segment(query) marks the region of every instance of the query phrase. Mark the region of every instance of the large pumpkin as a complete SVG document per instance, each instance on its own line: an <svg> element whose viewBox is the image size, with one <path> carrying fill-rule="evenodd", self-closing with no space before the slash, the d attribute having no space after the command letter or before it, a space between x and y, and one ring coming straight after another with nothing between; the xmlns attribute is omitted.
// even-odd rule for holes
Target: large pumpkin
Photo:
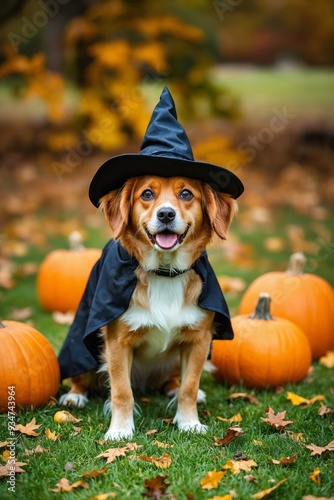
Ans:
<svg viewBox="0 0 334 500"><path fill-rule="evenodd" d="M76 311L82 296L92 268L101 255L101 250L92 248L87 248L83 247L81 237L79 233L75 232L70 235L70 249L57 249L48 254L41 264L37 276L37 292L39 301L43 308L49 311L59 311L63 312Z"/></svg>
<svg viewBox="0 0 334 500"><path fill-rule="evenodd" d="M300 382L306 375L311 362L311 351L308 339L299 327L288 320L281 318L273 318L270 313L270 294L261 294L255 312L251 316L245 315L238 315L231 319L235 339L229 341L219 340L213 340L211 361L217 370L214 374L218 381L225 382L229 385L243 383L244 386L259 388L269 387L273 388L291 382Z"/></svg>
<svg viewBox="0 0 334 500"><path fill-rule="evenodd" d="M57 394L60 381L60 371L58 361L52 346L43 335L30 325L14 321L2 321L0 325L1 360L0 365L0 411L11 409L17 409L22 406L41 406L47 403L51 397ZM12 407L15 402L15 408Z"/></svg>
<svg viewBox="0 0 334 500"><path fill-rule="evenodd" d="M240 303L239 314L248 314L253 311L260 292L267 292L271 295L272 303L271 309L273 315L288 319L297 324L305 333L310 341L313 359L317 359L328 351L334 348L334 290L324 279L312 274L302 273L307 258L300 252L291 255L289 266L287 272L269 272L256 279L246 291Z"/></svg>

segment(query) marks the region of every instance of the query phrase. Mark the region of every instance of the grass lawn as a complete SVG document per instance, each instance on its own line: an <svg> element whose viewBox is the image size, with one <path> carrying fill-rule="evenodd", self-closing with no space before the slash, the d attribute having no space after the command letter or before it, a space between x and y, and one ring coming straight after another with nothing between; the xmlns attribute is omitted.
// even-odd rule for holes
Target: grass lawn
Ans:
<svg viewBox="0 0 334 500"><path fill-rule="evenodd" d="M303 445L315 444L325 447L333 438L333 417L318 416L319 402L304 408L292 405L287 399L287 391L292 391L306 398L321 394L325 396L324 404L334 409L334 390L333 371L315 362L311 376L299 385L289 384L278 391L264 390L247 390L258 398L259 404L253 404L244 399L227 400L231 392L246 392L241 385L230 388L220 385L207 373L203 375L202 387L207 393L207 403L199 405L200 419L209 426L208 434L198 435L179 432L171 423L164 423L164 418L173 416L173 410L166 410L168 399L156 393L147 395L149 399L142 402L140 394L136 399L141 411L136 418L136 432L132 441L142 446L107 465L105 459L95 457L111 447L125 446L126 442L98 444L108 425L108 419L102 414L103 398L93 398L85 409L72 411L82 422L75 424L83 428L77 435L73 434L73 424L58 424L52 419L58 408L24 409L17 414L16 423L27 424L34 416L41 432L36 438L17 434L16 458L25 464L25 473L16 475L15 494L8 491L5 479L0 480L0 499L46 499L51 498L88 499L98 494L111 492L119 499L140 499L145 492L144 481L164 474L169 485L167 492L179 499L217 499L234 491L237 499L246 500L257 492L270 488L283 479L288 479L269 498L299 500L308 495L330 498L334 496L334 454L330 453L314 456ZM305 238L312 240L317 237L308 216L294 212L292 208L286 208L275 215L274 225L257 224L256 231L250 231L248 222L243 221L247 211L241 207L239 222L234 223L230 238L237 250L252 256L255 264L251 266L246 259L229 255L215 245L210 250L212 263L217 273L241 277L248 284L258 275L272 268L283 269L291 250L288 243L276 252L266 250L265 243L269 237L287 238L286 227L292 221L307 229ZM42 311L37 301L34 276L18 277L16 286L11 290L1 291L0 318L11 319L12 309L30 306L33 311L31 319L36 327L47 337L58 352L68 327L55 324L49 314ZM218 471L240 451L258 465L250 471L233 474L229 471L213 490L202 490L200 482L209 471ZM101 477L85 479L90 489L77 488L67 493L53 493L49 491L64 477L72 484L80 479L80 475L107 466L107 470ZM284 431L277 431L261 420L269 406L276 412L286 411L286 419L294 422ZM215 446L214 437L221 438L231 425L240 425L244 434L226 446ZM160 469L153 464L138 459L138 455L161 456L166 453L173 459L168 469ZM334 284L334 274L330 256L324 260L319 260L316 272ZM30 245L27 255L16 259L18 263L41 261L45 252ZM101 246L105 241L98 230L87 227L88 246ZM242 294L230 291L226 296L231 312L235 313ZM7 414L0 416L0 442L8 439ZM268 458L278 459L296 455L296 462L285 467L271 463ZM50 452L26 456L26 450L34 449L39 444ZM61 437L55 442L46 439L45 429L60 433ZM217 416L229 419L240 412L242 419L238 424L220 421ZM317 466L320 470L320 486L311 480L309 476ZM328 218L321 223L323 228L332 233L334 229L334 221ZM52 247L63 247L67 244L63 238L51 240ZM156 444L155 440L173 446L163 449ZM254 475L254 482L246 481L245 475ZM155 434L144 434L155 428ZM165 498L157 495L148 498Z"/></svg>

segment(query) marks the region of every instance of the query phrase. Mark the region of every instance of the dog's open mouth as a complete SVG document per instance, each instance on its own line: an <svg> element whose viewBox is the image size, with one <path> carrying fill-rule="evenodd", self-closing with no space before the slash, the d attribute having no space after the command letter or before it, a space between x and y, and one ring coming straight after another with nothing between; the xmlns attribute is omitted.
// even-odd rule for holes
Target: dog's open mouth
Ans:
<svg viewBox="0 0 334 500"><path fill-rule="evenodd" d="M161 232L154 234L154 235L149 232L147 228L145 228L146 233L152 243L157 245L161 248L165 250L172 249L177 243L181 244L189 231L189 225L183 234L178 234L167 229Z"/></svg>

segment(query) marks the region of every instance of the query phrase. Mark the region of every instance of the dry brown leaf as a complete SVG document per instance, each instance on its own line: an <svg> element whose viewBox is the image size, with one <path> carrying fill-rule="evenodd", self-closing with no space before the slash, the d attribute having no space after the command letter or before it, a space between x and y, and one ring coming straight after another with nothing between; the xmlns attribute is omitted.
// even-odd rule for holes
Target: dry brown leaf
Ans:
<svg viewBox="0 0 334 500"><path fill-rule="evenodd" d="M11 443L8 441L3 441L5 442L0 442L0 448L5 447L9 444Z"/></svg>
<svg viewBox="0 0 334 500"><path fill-rule="evenodd" d="M334 351L328 351L325 356L320 357L319 362L319 363L328 368L334 368Z"/></svg>
<svg viewBox="0 0 334 500"><path fill-rule="evenodd" d="M116 498L116 493L112 492L108 492L110 493L105 493L94 495L96 496L91 497L88 499L86 500L107 500L109 498Z"/></svg>
<svg viewBox="0 0 334 500"><path fill-rule="evenodd" d="M286 411L280 412L279 411L276 415L271 407L270 407L266 410L267 418L260 417L262 421L263 421L277 430L281 430L285 428L288 425L292 424L294 422L290 421L285 421L284 418L285 420Z"/></svg>
<svg viewBox="0 0 334 500"><path fill-rule="evenodd" d="M55 422L63 424L64 423L77 423L83 420L81 419L79 419L69 412L65 410L60 410L62 411L57 411L54 416L54 420Z"/></svg>
<svg viewBox="0 0 334 500"><path fill-rule="evenodd" d="M30 450L26 449L25 451L25 455L29 456L32 455L39 453L49 453L50 451L49 449L45 449L39 445L35 448Z"/></svg>
<svg viewBox="0 0 334 500"><path fill-rule="evenodd" d="M153 463L156 467L164 469L168 468L171 464L172 463L172 459L168 454L164 453L161 457L151 456L153 457L148 457L146 454L138 456L137 458L144 461L151 463Z"/></svg>
<svg viewBox="0 0 334 500"><path fill-rule="evenodd" d="M274 464L279 465L285 466L288 465L295 463L297 459L297 457L298 456L294 455L290 457L282 457L281 459L277 460L274 459L270 457L267 459Z"/></svg>
<svg viewBox="0 0 334 500"><path fill-rule="evenodd" d="M246 393L232 393L226 398L229 399L235 399L239 398L246 399L250 402L254 404L259 404L259 400L254 396L252 394Z"/></svg>
<svg viewBox="0 0 334 500"><path fill-rule="evenodd" d="M242 417L240 413L240 412L235 415L228 419L229 418L225 418L218 416L216 416L216 420L217 419L221 421L232 423L240 422L242 421Z"/></svg>
<svg viewBox="0 0 334 500"><path fill-rule="evenodd" d="M166 443L161 442L157 440L155 440L154 442L153 440L153 445L155 445L162 448L172 448L174 445Z"/></svg>
<svg viewBox="0 0 334 500"><path fill-rule="evenodd" d="M307 495L302 497L302 500L334 500L334 497L316 497L312 495Z"/></svg>
<svg viewBox="0 0 334 500"><path fill-rule="evenodd" d="M141 495L150 499L157 499L162 498L166 495L166 491L170 484L165 481L168 475L164 476L159 475L155 477L150 479L145 479L144 483L144 487L148 490L144 493Z"/></svg>
<svg viewBox="0 0 334 500"><path fill-rule="evenodd" d="M326 405L322 404L318 411L318 414L321 416L328 416L334 414L334 410L327 407Z"/></svg>
<svg viewBox="0 0 334 500"><path fill-rule="evenodd" d="M98 477L104 474L109 469L106 467L99 470L94 469L91 471L80 475L80 477Z"/></svg>
<svg viewBox="0 0 334 500"><path fill-rule="evenodd" d="M158 431L158 429L152 429L148 431L144 434L149 435L153 435L157 433Z"/></svg>
<svg viewBox="0 0 334 500"><path fill-rule="evenodd" d="M287 394L287 399L290 400L293 405L297 406L301 405L305 405L307 406L312 405L316 402L318 401L322 401L326 397L323 395L319 395L315 396L310 399L307 399L303 397L288 391Z"/></svg>
<svg viewBox="0 0 334 500"><path fill-rule="evenodd" d="M47 440L56 441L61 437L61 434L56 434L56 431L51 431L50 429L46 429L45 431L45 435Z"/></svg>
<svg viewBox="0 0 334 500"><path fill-rule="evenodd" d="M259 500L267 496L273 491L280 487L283 483L287 481L287 478L285 478L277 483L276 485L272 487L256 493L252 495L252 498L255 498Z"/></svg>
<svg viewBox="0 0 334 500"><path fill-rule="evenodd" d="M0 467L0 477L4 477L9 475L11 472L20 473L26 472L22 467L28 464L26 463L16 461L16 459L10 459L5 465L1 466Z"/></svg>
<svg viewBox="0 0 334 500"><path fill-rule="evenodd" d="M32 315L32 308L30 307L26 307L24 308L18 308L11 311L11 316L14 320L21 321L22 321L31 317Z"/></svg>
<svg viewBox="0 0 334 500"><path fill-rule="evenodd" d="M217 472L215 468L213 471L209 471L204 478L200 480L200 483L203 490L208 490L213 489L218 487L218 484L221 480L226 474L226 471Z"/></svg>
<svg viewBox="0 0 334 500"><path fill-rule="evenodd" d="M249 481L247 482L252 482L256 483L257 482L257 478L252 474L249 474L244 476L244 480Z"/></svg>
<svg viewBox="0 0 334 500"><path fill-rule="evenodd" d="M316 445L312 443L311 445L304 445L304 447L312 451L311 456L320 455L321 455L326 452L329 452L334 451L334 440L324 447L321 447Z"/></svg>
<svg viewBox="0 0 334 500"><path fill-rule="evenodd" d="M318 485L320 486L320 470L317 466L312 473L309 474L310 479Z"/></svg>
<svg viewBox="0 0 334 500"><path fill-rule="evenodd" d="M293 441L300 442L305 442L305 439L302 433L297 433L288 430L286 433Z"/></svg>
<svg viewBox="0 0 334 500"><path fill-rule="evenodd" d="M84 481L81 480L77 481L71 485L68 480L67 478L61 478L59 482L57 483L55 488L50 489L48 490L54 493L63 492L69 492L76 488L81 488L88 489L89 487L88 483Z"/></svg>
<svg viewBox="0 0 334 500"><path fill-rule="evenodd" d="M123 447L111 448L107 450L95 457L96 458L98 458L103 457L107 459L107 464L111 463L119 457L123 457L130 451L132 451L142 447L141 445L137 445L136 443L128 443Z"/></svg>
<svg viewBox="0 0 334 500"><path fill-rule="evenodd" d="M29 423L24 426L20 424L15 425L15 430L23 434L36 437L37 436L41 434L41 432L37 433L36 434L35 429L37 429L43 424L36 424L36 421L35 416Z"/></svg>
<svg viewBox="0 0 334 500"><path fill-rule="evenodd" d="M232 441L236 439L244 433L240 426L232 426L227 429L226 434L222 438L218 438L214 437L215 445L218 446L226 445L230 443Z"/></svg>
<svg viewBox="0 0 334 500"><path fill-rule="evenodd" d="M141 397L140 399L142 403L147 403L147 404L151 402L151 399L147 397Z"/></svg>
<svg viewBox="0 0 334 500"><path fill-rule="evenodd" d="M240 471L244 471L249 472L251 471L252 467L257 467L257 463L253 460L237 460L239 461L232 460L228 460L226 464L221 468L224 470L230 470L234 474L240 473Z"/></svg>

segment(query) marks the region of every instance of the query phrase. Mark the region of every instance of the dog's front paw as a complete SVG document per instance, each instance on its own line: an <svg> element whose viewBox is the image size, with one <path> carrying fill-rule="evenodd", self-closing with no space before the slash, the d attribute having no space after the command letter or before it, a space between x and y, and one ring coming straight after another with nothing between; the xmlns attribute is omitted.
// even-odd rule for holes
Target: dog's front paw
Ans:
<svg viewBox="0 0 334 500"><path fill-rule="evenodd" d="M88 400L87 396L83 394L73 393L70 392L63 395L59 398L59 404L65 406L80 408L81 408L85 407L88 402Z"/></svg>
<svg viewBox="0 0 334 500"><path fill-rule="evenodd" d="M200 422L197 417L193 416L192 418L185 418L181 413L177 412L174 418L173 423L177 425L179 430L187 432L200 433L206 433L206 432L208 428L206 425L200 423Z"/></svg>
<svg viewBox="0 0 334 500"><path fill-rule="evenodd" d="M126 439L132 439L134 433L134 429L132 428L125 428L127 427L121 428L114 428L110 427L106 433L105 432L104 438L106 441L109 440L114 440L118 441L125 438Z"/></svg>

